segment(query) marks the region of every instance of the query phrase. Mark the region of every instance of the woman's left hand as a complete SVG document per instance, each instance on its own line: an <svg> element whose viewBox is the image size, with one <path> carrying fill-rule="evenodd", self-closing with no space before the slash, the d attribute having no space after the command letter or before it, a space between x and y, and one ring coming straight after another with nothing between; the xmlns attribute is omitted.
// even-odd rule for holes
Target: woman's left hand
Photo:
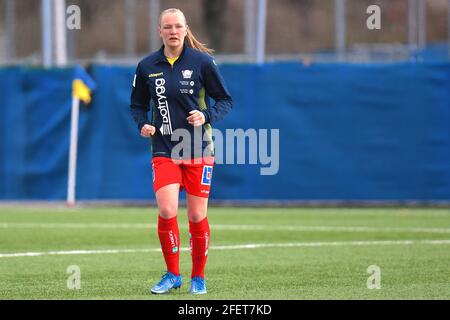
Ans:
<svg viewBox="0 0 450 320"><path fill-rule="evenodd" d="M188 123L196 127L196 126L200 126L204 124L206 121L205 116L201 111L197 110L194 110L188 113L191 115L187 118Z"/></svg>

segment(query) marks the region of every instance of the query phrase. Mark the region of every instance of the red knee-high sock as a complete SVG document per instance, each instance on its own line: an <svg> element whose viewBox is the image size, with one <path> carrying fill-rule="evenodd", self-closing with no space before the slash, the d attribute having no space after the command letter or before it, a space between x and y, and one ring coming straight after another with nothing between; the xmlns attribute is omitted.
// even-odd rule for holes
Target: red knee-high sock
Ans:
<svg viewBox="0 0 450 320"><path fill-rule="evenodd" d="M191 236L190 241L190 245L192 260L192 270L191 277L196 277L198 276L204 278L204 271L207 259L209 243L210 241L210 229L207 217L201 221L196 223L189 221L189 229Z"/></svg>
<svg viewBox="0 0 450 320"><path fill-rule="evenodd" d="M179 267L179 238L180 240L178 225L177 221L177 217L169 219L164 219L160 216L158 216L158 235L160 240L162 252L167 266L167 270L172 273L178 276L180 274Z"/></svg>

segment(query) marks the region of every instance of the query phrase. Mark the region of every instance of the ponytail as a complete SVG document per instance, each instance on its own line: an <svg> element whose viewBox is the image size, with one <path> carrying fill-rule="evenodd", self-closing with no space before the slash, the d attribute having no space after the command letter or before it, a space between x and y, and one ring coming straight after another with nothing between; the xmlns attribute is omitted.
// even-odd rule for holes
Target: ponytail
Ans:
<svg viewBox="0 0 450 320"><path fill-rule="evenodd" d="M206 47L206 45L198 41L192 33L188 27L187 30L187 34L185 40L187 41L187 45L192 48L210 55L213 55L214 51L215 50ZM186 26L187 25L186 20L184 14L181 10L173 8L169 9L166 9L160 14L159 23L161 26L161 21L164 14L169 13L180 13L183 17L185 21Z"/></svg>
<svg viewBox="0 0 450 320"><path fill-rule="evenodd" d="M206 45L198 41L194 36L190 30L191 29L188 29L186 38L188 46L199 51L206 53L213 56L214 50L206 47Z"/></svg>

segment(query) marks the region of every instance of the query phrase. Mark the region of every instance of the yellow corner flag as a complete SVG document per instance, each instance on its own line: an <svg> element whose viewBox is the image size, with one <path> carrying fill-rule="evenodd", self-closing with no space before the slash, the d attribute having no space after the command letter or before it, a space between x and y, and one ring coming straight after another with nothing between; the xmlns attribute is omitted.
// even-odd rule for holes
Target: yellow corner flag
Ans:
<svg viewBox="0 0 450 320"><path fill-rule="evenodd" d="M85 70L82 67L78 66L75 69L75 74L74 79L72 85L72 95L87 104L91 102L91 91L95 89L96 85L95 83Z"/></svg>
<svg viewBox="0 0 450 320"><path fill-rule="evenodd" d="M77 156L78 132L79 109L80 101L82 101L87 104L91 102L91 91L95 89L96 85L92 78L88 74L81 66L77 66L74 71L74 77L72 83L72 98L71 121L70 139L69 160L68 182L67 195L67 204L71 207L75 205L76 170Z"/></svg>

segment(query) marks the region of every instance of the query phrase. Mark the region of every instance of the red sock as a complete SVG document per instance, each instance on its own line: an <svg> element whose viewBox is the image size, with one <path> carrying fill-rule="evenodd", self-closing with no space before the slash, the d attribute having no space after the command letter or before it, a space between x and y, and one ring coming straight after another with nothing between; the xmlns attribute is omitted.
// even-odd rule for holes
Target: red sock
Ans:
<svg viewBox="0 0 450 320"><path fill-rule="evenodd" d="M158 216L158 234L160 241L163 254L167 267L167 271L168 271L178 276L180 274L179 267L179 238L180 240L178 225L177 221L177 217L169 219L164 219L160 216Z"/></svg>
<svg viewBox="0 0 450 320"><path fill-rule="evenodd" d="M201 221L196 223L189 221L189 231L191 235L190 241L190 245L192 260L192 272L191 277L196 277L198 276L204 278L204 271L207 259L208 251L210 236L210 229L207 217Z"/></svg>

